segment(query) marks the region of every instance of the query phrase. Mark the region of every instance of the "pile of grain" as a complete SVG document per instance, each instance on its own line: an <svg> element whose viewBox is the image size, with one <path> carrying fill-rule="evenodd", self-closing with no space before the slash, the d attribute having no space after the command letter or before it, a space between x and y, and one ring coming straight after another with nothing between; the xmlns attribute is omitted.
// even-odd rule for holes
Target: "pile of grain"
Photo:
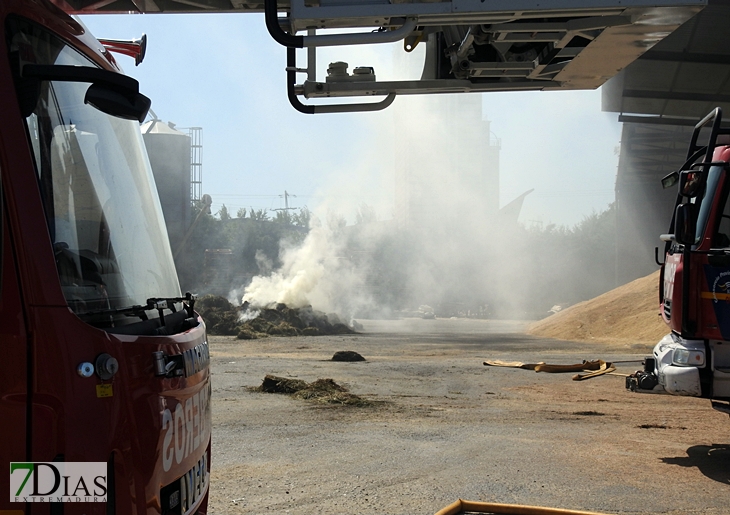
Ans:
<svg viewBox="0 0 730 515"><path fill-rule="evenodd" d="M574 305L528 327L527 334L570 341L595 342L614 344L641 344L654 345L670 331L659 315L659 271L650 275L636 280L593 299Z"/></svg>

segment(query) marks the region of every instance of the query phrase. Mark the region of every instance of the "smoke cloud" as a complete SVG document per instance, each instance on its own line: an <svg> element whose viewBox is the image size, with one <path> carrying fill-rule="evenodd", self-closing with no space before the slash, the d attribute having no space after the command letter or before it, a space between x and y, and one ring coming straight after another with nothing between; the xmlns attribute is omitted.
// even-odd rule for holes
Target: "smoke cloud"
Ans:
<svg viewBox="0 0 730 515"><path fill-rule="evenodd" d="M431 306L436 316L537 317L546 315L553 305L573 303L613 288L611 268L600 261L613 252L603 252L602 230L613 221L596 215L586 220L584 229L600 240L584 242L584 233L560 227L526 228L518 224L519 204L500 210L499 185L499 140L491 133L489 121L482 119L481 95L458 95L439 98L402 98L392 109L392 132L382 130L382 118L372 132L381 135L376 167L369 161L356 167L348 161L322 203L315 208L309 233L301 245L283 244L280 254L281 267L254 277L241 297L256 307L282 303L295 307L305 306L350 317L389 316L395 312L417 314L419 306ZM370 185L380 185L379 194L373 197L373 206L347 202Z"/></svg>
<svg viewBox="0 0 730 515"><path fill-rule="evenodd" d="M337 231L323 225L318 218L314 218L307 236L301 245L295 246L284 244L280 254L281 267L267 275L256 276L245 289L242 300L254 306L269 306L280 303L295 308L311 305L321 310L330 311L350 312L365 303L363 296L351 293L365 290L362 275L345 256L345 240Z"/></svg>
<svg viewBox="0 0 730 515"><path fill-rule="evenodd" d="M498 207L498 148L496 140L490 135L488 122L482 121L480 100L477 95L470 103L455 99L440 104L424 117L427 103L419 99L411 99L394 112L395 141L391 141L388 152L393 158L379 160L378 170L365 167L353 172L361 177L353 179L351 166L347 179L334 186L324 202L313 211L317 215L304 242L298 246L284 246L280 252L281 268L253 278L241 299L257 306L283 303L293 307L311 305L317 309L350 315L406 309L423 304L445 305L447 298L461 298L481 280L485 251L482 236L488 226L495 226ZM354 211L340 216L341 199L351 196L353 186L360 182L390 183L392 189L382 195L391 198L392 219L378 220L377 211L368 205L349 206ZM460 142L450 142L450 132L457 122L463 131ZM346 226L344 216L354 217L355 225ZM482 299L469 295L475 310ZM418 125L413 123L413 110L420 113ZM449 112L460 103L463 108L457 112ZM364 180L375 173L380 176Z"/></svg>

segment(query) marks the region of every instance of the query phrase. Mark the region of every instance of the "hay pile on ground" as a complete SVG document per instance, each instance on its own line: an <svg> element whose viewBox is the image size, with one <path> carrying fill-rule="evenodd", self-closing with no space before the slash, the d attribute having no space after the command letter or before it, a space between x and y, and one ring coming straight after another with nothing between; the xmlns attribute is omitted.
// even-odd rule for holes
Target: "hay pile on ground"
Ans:
<svg viewBox="0 0 730 515"><path fill-rule="evenodd" d="M533 335L571 341L632 344L637 343L651 345L655 344L670 331L659 315L659 299L658 295L659 271L650 275L636 280L593 299L574 305L529 326L526 333Z"/></svg>
<svg viewBox="0 0 730 515"><path fill-rule="evenodd" d="M334 353L331 359L332 361L349 362L353 362L366 361L366 359L360 354L354 351L338 351Z"/></svg>
<svg viewBox="0 0 730 515"><path fill-rule="evenodd" d="M349 392L346 388L338 384L332 379L318 379L310 384L301 380L285 378L271 375L266 375L261 385L253 390L269 393L275 393L290 394L297 398L323 404L355 406L360 407L370 406L374 403Z"/></svg>
<svg viewBox="0 0 730 515"><path fill-rule="evenodd" d="M202 317L206 325L206 329L209 334L220 335L235 335L239 333L240 318L240 314L239 310L223 297L211 295L205 295L198 299L195 305L195 309Z"/></svg>
<svg viewBox="0 0 730 515"><path fill-rule="evenodd" d="M223 297L207 295L200 298L195 305L196 309L204 319L208 333L216 335L235 335L240 339L254 339L269 336L309 336L347 334L355 333L354 328L344 323L337 314L313 310L310 306L298 309L290 308L283 304L279 304L274 308L254 308L248 305L236 307Z"/></svg>

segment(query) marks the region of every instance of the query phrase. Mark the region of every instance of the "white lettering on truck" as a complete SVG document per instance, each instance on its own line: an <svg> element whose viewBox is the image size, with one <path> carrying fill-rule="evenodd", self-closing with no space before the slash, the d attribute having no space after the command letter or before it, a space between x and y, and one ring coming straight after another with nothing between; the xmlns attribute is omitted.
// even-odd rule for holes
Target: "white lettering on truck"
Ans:
<svg viewBox="0 0 730 515"><path fill-rule="evenodd" d="M210 429L207 423L209 418L211 389L209 382L203 389L191 397L177 404L174 410L174 414L167 408L162 413L162 430L164 434L162 446L162 462L164 472L169 471L173 463L179 464L188 456L202 445L207 445Z"/></svg>
<svg viewBox="0 0 730 515"><path fill-rule="evenodd" d="M165 409L162 414L162 430L165 434L163 442L163 450L162 454L163 460L163 468L166 472L170 469L173 459L173 450L170 446L173 434L172 428L173 422L169 409Z"/></svg>

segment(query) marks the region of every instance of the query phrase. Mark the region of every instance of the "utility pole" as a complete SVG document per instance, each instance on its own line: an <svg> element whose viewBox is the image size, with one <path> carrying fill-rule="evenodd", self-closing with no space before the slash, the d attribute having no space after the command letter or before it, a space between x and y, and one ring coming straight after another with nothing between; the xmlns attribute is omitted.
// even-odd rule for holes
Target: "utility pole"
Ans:
<svg viewBox="0 0 730 515"><path fill-rule="evenodd" d="M282 208L274 209L274 211L286 211L298 209L299 208L293 207L289 208L289 204L288 201L289 197L293 197L296 198L296 195L290 194L285 190L284 195L279 195L280 198L284 198L285 202L285 208Z"/></svg>

